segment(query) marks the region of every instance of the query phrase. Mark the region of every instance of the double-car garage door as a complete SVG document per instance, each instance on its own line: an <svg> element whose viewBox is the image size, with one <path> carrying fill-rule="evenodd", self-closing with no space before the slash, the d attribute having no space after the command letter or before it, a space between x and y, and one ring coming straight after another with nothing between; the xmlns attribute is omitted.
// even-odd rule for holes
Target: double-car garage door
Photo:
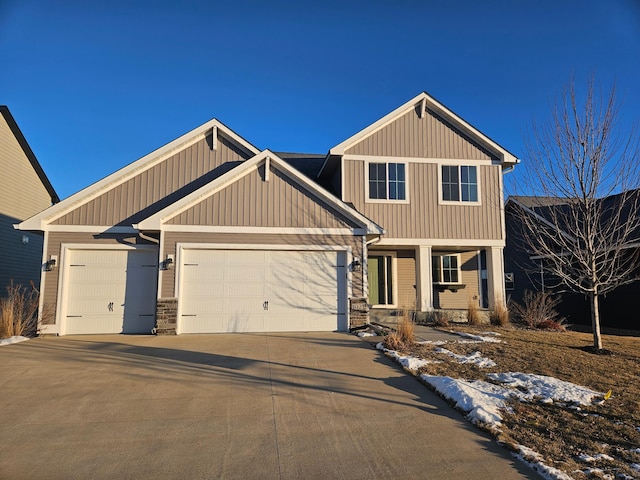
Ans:
<svg viewBox="0 0 640 480"><path fill-rule="evenodd" d="M175 266L179 282L177 331L183 333L319 331L347 330L346 252L340 251L327 251L184 249L181 253L180 265ZM66 286L65 317L62 334L109 333L150 333L155 324L158 269L158 253L156 249L100 250L69 250L66 265Z"/></svg>
<svg viewBox="0 0 640 480"><path fill-rule="evenodd" d="M333 251L232 250L186 249L182 253L181 267L182 274L179 299L178 333L259 332L309 331L323 331L346 330L346 253Z"/></svg>

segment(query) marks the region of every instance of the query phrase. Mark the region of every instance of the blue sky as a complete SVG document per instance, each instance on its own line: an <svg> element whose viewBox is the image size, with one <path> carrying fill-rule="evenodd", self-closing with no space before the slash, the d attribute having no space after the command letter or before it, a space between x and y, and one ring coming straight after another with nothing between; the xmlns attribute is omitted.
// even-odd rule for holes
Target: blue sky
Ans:
<svg viewBox="0 0 640 480"><path fill-rule="evenodd" d="M526 167L523 136L533 119L544 120L554 97L573 75L580 87L592 72L605 89L617 82L622 125L640 122L640 0L434 1L428 0L298 1L64 1L0 0L0 102L9 108L62 199L215 117L259 148L321 154L424 90L523 160L511 177L514 182Z"/></svg>

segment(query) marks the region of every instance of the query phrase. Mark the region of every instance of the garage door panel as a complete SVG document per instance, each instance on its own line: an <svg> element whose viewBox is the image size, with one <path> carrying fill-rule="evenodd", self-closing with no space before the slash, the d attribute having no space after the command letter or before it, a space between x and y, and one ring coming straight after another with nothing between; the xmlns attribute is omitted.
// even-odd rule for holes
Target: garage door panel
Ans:
<svg viewBox="0 0 640 480"><path fill-rule="evenodd" d="M68 279L65 287L66 311L64 326L64 334L111 333L150 333L155 324L155 312L157 276L157 250L69 250L68 271Z"/></svg>
<svg viewBox="0 0 640 480"><path fill-rule="evenodd" d="M271 250L257 251L227 250L194 250L184 249L182 258L186 262L198 262L198 271L186 264L181 271L182 279L179 304L182 313L196 316L186 316L181 314L179 332L184 333L246 332L278 331L332 331L345 326L338 315L339 293L345 295L344 282L339 278L345 275L345 269L338 266L345 253L333 251L285 251ZM208 299L201 293L207 291ZM219 301L212 299L222 299L222 309Z"/></svg>

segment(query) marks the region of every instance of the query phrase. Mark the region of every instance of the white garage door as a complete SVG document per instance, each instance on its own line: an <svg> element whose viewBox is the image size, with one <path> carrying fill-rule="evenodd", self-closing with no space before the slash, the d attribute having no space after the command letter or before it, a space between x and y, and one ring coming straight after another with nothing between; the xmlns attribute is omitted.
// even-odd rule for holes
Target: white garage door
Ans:
<svg viewBox="0 0 640 480"><path fill-rule="evenodd" d="M150 333L155 324L157 272L157 250L69 250L66 311L64 334Z"/></svg>
<svg viewBox="0 0 640 480"><path fill-rule="evenodd" d="M346 256L344 252L326 251L199 250L187 248L183 252L181 264L182 282L179 301L180 309L178 333L262 332L307 331L331 331L347 329L346 310L346 283L345 266Z"/></svg>

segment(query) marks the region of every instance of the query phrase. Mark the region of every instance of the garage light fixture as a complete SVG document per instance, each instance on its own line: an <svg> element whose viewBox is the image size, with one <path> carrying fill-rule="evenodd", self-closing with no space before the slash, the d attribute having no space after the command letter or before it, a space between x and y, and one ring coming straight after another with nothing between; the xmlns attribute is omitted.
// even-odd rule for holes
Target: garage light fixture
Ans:
<svg viewBox="0 0 640 480"><path fill-rule="evenodd" d="M352 262L351 267L351 271L354 272L358 272L361 270L362 266L359 258L357 257L355 257Z"/></svg>
<svg viewBox="0 0 640 480"><path fill-rule="evenodd" d="M57 255L50 255L49 260L45 262L44 266L44 270L48 272L55 270L57 263L57 259L58 259Z"/></svg>
<svg viewBox="0 0 640 480"><path fill-rule="evenodd" d="M164 270L169 270L172 266L174 263L174 255L172 254L167 254L166 258L161 264L161 269Z"/></svg>

